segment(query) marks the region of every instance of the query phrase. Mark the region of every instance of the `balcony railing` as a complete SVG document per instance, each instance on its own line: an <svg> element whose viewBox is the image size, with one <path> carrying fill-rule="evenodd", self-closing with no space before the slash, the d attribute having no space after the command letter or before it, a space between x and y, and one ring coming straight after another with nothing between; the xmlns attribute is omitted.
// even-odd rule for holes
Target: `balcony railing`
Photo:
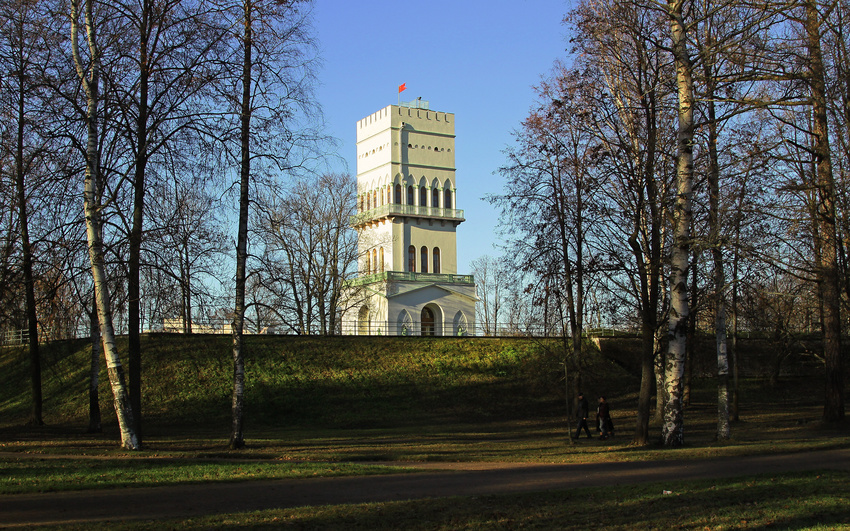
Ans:
<svg viewBox="0 0 850 531"><path fill-rule="evenodd" d="M429 101L425 100L419 99L405 102L401 101L399 102L399 106L408 108L417 109L429 110Z"/></svg>
<svg viewBox="0 0 850 531"><path fill-rule="evenodd" d="M474 284L474 276L470 275L427 273L399 272L392 271L374 274L353 279L346 282L349 286L358 286L380 282L404 281L413 282L435 282L455 284Z"/></svg>
<svg viewBox="0 0 850 531"><path fill-rule="evenodd" d="M388 204L351 216L350 221L351 225L356 226L372 221L388 217L399 216L430 218L434 218L461 222L464 221L464 210L444 208L412 205L396 204Z"/></svg>

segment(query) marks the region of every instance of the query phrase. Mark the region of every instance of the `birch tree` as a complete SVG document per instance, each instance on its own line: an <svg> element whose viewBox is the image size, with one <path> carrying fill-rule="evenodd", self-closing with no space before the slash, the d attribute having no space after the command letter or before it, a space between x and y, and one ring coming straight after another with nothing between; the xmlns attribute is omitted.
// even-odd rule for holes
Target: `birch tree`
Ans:
<svg viewBox="0 0 850 531"><path fill-rule="evenodd" d="M121 435L121 444L125 449L136 450L141 448L136 435L132 409L126 386L123 367L116 348L111 299L104 262L102 211L103 207L102 198L103 186L100 168L100 153L98 148L100 111L101 53L97 31L99 23L94 10L94 0L70 0L70 13L71 50L76 73L85 98L85 126L86 136L84 202L84 213L89 254L102 346ZM80 47L80 32L84 34L85 48ZM86 62L83 55L83 49L87 51Z"/></svg>
<svg viewBox="0 0 850 531"><path fill-rule="evenodd" d="M688 41L688 26L685 19L685 0L671 0L666 3L670 27L671 49L675 65L675 77L678 99L678 131L676 173L676 198L672 213L673 223L673 243L670 265L670 292L671 296L668 339L669 343L665 377L668 399L665 406L662 436L665 446L678 447L684 445L683 392L683 381L686 352L687 322L689 309L688 294L688 276L691 239L692 203L694 172L693 152L695 123L695 103L692 59Z"/></svg>

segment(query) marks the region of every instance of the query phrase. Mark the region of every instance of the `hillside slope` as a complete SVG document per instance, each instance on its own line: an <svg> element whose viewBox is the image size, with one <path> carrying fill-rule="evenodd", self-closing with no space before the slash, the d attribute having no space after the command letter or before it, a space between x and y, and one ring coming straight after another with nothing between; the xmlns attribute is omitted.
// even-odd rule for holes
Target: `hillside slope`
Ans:
<svg viewBox="0 0 850 531"><path fill-rule="evenodd" d="M548 416L564 414L563 366L558 341L526 339L246 336L246 422L252 425L283 426L376 427ZM143 337L143 400L146 423L201 425L221 425L229 418L232 368L229 336L151 334ZM44 411L46 423L87 425L90 351L86 340L52 343L44 346ZM30 392L25 350L4 348L0 355L0 425L19 424L27 419ZM586 381L598 381L599 392L636 389L637 382L617 365L605 362L591 352L585 369ZM100 403L105 425L113 421L112 397L104 370L101 366Z"/></svg>

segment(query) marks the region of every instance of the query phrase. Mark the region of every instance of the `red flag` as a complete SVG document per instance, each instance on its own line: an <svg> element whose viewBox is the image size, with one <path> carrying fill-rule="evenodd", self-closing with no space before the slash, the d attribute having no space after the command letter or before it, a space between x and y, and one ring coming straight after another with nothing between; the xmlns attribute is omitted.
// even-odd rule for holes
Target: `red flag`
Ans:
<svg viewBox="0 0 850 531"><path fill-rule="evenodd" d="M400 85L399 84L398 91L400 93L405 90L406 90L406 83L404 83Z"/></svg>

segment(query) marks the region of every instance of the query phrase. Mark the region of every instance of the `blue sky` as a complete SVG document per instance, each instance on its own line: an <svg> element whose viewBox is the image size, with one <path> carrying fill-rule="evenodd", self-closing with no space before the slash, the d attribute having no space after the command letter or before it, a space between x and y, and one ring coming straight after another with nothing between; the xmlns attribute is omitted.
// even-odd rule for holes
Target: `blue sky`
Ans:
<svg viewBox="0 0 850 531"><path fill-rule="evenodd" d="M355 173L355 124L359 119L398 101L398 85L406 83L402 102L420 98L429 101L431 110L455 113L457 207L464 210L466 221L457 228L458 274L470 273L470 262L483 255L498 255L496 229L498 215L482 197L503 191L503 178L494 173L505 161L503 151L534 101L533 87L551 70L554 60L566 57L566 29L561 22L569 6L564 0L516 0L501 2L478 0L432 0L425 2L374 0L315 0L313 15L322 58L317 95L324 112L328 133L339 140L339 154L345 162L333 169Z"/></svg>

